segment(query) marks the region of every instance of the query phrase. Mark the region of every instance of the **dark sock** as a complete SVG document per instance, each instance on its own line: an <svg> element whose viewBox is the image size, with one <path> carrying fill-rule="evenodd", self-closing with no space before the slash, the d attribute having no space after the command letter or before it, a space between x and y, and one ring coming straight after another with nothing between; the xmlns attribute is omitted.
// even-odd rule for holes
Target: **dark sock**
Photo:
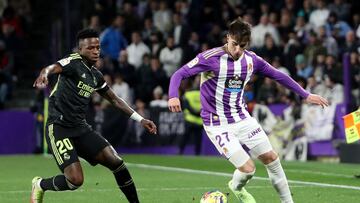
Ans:
<svg viewBox="0 0 360 203"><path fill-rule="evenodd" d="M135 185L129 172L127 168L126 167L124 162L122 162L122 164L116 169L113 172L114 175L117 183L122 192L123 192L130 203L139 203L139 202Z"/></svg>
<svg viewBox="0 0 360 203"><path fill-rule="evenodd" d="M58 175L53 177L45 179L42 179L40 183L40 186L44 191L49 190L55 191L74 190L78 188L79 187L72 184L66 179L64 175Z"/></svg>

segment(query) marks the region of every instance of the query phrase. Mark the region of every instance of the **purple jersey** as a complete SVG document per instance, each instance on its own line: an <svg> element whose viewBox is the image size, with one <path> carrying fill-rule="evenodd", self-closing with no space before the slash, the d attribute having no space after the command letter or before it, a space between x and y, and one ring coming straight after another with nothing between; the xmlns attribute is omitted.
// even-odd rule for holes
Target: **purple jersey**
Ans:
<svg viewBox="0 0 360 203"><path fill-rule="evenodd" d="M222 47L217 47L199 54L191 61L175 72L171 78L169 90L169 98L178 97L178 89L182 79L201 73L200 96L202 108L201 115L205 125L214 125L229 124L238 122L250 116L245 107L244 94L244 88L254 73L257 73L273 79L304 98L310 95L290 77L274 68L255 53L245 50L238 60L234 61L225 51Z"/></svg>

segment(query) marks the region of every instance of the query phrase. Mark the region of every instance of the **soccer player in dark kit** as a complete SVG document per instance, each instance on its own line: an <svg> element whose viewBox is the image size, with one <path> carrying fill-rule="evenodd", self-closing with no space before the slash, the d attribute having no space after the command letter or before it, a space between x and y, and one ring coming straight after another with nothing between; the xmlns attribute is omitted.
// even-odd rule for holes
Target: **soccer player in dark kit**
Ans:
<svg viewBox="0 0 360 203"><path fill-rule="evenodd" d="M32 184L31 203L37 203L43 201L44 192L48 190L57 191L74 190L80 187L84 182L83 171L78 156L82 157L92 165L100 164L106 167L112 171L119 187L130 203L135 203L139 202L135 185L129 172L124 162L119 156L109 142L96 132L86 123L85 116L92 93L96 91L103 97L133 119L141 123L143 127L153 134L157 133L156 125L152 121L145 119L136 112L123 100L115 95L111 88L108 87L100 71L97 70L94 65L99 58L100 53L99 34L95 31L90 29L86 29L79 32L77 36L78 48L78 53L74 53L44 68L34 83L34 87L39 88L47 87L49 74L59 74L58 80L49 97L49 115L46 127L46 139L49 146L58 166L63 173L49 178L34 177Z"/></svg>

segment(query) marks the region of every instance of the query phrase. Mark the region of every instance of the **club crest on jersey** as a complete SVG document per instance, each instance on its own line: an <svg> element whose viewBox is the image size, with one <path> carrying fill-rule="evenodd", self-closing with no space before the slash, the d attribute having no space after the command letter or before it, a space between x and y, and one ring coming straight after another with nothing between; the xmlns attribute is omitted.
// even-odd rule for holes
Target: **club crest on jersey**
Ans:
<svg viewBox="0 0 360 203"><path fill-rule="evenodd" d="M248 72L252 72L253 70L253 64L252 63L248 63L247 68L248 66Z"/></svg>
<svg viewBox="0 0 360 203"><path fill-rule="evenodd" d="M239 75L235 75L234 77L230 78L225 81L225 89L230 92L241 92L241 91L243 87L243 82L240 77Z"/></svg>
<svg viewBox="0 0 360 203"><path fill-rule="evenodd" d="M188 63L187 66L190 68L194 67L199 61L199 59L200 58L196 57Z"/></svg>

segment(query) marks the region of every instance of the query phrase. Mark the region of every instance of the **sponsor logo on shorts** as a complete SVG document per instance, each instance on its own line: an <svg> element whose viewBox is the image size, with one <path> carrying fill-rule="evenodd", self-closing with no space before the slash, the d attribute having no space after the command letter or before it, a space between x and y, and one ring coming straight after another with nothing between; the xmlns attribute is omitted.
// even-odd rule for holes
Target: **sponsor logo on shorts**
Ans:
<svg viewBox="0 0 360 203"><path fill-rule="evenodd" d="M70 159L70 155L68 153L64 153L64 155L63 155L65 160L69 160Z"/></svg>
<svg viewBox="0 0 360 203"><path fill-rule="evenodd" d="M223 154L222 152L223 156L228 157L229 156L229 152L228 148L224 147L222 148L223 152Z"/></svg>
<svg viewBox="0 0 360 203"><path fill-rule="evenodd" d="M249 139L255 136L256 135L261 132L261 128L260 127L254 130L250 133L249 132L248 137Z"/></svg>

